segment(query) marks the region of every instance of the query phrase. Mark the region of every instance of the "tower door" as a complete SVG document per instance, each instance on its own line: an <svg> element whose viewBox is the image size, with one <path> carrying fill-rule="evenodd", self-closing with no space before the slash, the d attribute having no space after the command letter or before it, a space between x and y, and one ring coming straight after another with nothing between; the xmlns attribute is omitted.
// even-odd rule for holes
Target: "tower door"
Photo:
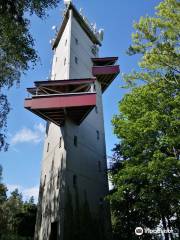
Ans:
<svg viewBox="0 0 180 240"><path fill-rule="evenodd" d="M57 240L58 238L58 222L57 221L52 223L51 224L51 231L49 240Z"/></svg>

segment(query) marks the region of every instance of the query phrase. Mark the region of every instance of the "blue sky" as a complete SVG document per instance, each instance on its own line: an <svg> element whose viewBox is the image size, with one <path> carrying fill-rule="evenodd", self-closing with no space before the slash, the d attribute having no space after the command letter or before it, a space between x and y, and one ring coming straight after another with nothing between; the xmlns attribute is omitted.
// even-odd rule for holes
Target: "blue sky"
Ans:
<svg viewBox="0 0 180 240"><path fill-rule="evenodd" d="M31 17L31 21L30 30L35 41L35 46L39 54L40 62L36 65L34 69L30 69L26 74L21 77L21 83L19 88L14 87L8 91L8 96L12 109L8 117L8 138L10 145L8 152L0 152L0 163L3 167L3 180L11 192L16 186L23 192L25 199L32 195L37 197L40 175L45 121L34 115L23 108L24 99L27 95L26 88L32 86L34 81L41 80L45 80L49 75L51 69L52 55L51 47L49 43L50 39L53 38L54 33L51 29L53 25L59 26L62 18L63 3L61 3L58 8L49 11L49 16L43 21L34 16ZM102 0L74 0L73 2L78 9L83 7L83 12L91 22L96 22L98 28L105 28L105 36L102 47L100 51L100 56L118 56L121 70L121 73L127 73L131 70L137 68L138 57L130 57L126 55L126 51L131 42L131 34L133 31L133 21L137 21L142 16L154 14L154 6L158 4L159 0L116 0L112 1ZM104 94L103 98L105 126L106 136L107 154L112 155L111 150L116 142L119 142L113 134L111 123L112 116L118 112L118 102L127 91L121 88L123 82L120 74Z"/></svg>

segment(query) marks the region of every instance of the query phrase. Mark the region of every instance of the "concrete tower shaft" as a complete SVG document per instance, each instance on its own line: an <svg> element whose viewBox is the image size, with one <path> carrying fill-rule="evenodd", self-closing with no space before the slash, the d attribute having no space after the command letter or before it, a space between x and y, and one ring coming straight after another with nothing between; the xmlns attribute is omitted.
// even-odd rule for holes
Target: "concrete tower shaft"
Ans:
<svg viewBox="0 0 180 240"><path fill-rule="evenodd" d="M51 79L50 81L35 82L35 87L27 89L33 96L25 100L25 107L47 121L46 135L44 147L40 186L38 209L35 238L36 240L53 239L63 240L78 239L88 240L90 239L99 240L110 239L111 233L109 208L107 202L103 199L108 193L107 169L105 139L102 98L102 94L117 75L119 72L119 66L114 65L117 59L116 57L104 58L98 58L98 48L101 44L97 33L92 30L87 21L76 9L71 2L67 7L65 12L63 21L59 31L53 44L54 55L53 60Z"/></svg>

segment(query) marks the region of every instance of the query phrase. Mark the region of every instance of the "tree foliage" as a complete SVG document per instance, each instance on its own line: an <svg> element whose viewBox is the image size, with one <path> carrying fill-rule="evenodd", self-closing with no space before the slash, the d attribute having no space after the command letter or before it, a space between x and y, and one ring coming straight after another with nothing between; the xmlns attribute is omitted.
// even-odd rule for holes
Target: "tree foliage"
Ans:
<svg viewBox="0 0 180 240"><path fill-rule="evenodd" d="M34 41L29 30L30 24L30 20L27 18L28 14L35 14L39 17L42 18L46 16L45 11L49 8L55 7L61 0L20 0L16 1L12 0L5 1L0 1L0 62L0 123L0 150L4 148L6 151L7 147L4 129L6 128L7 115L9 111L9 105L7 100L7 96L2 93L5 86L9 88L13 86L15 82L19 82L20 80L21 74L26 72L30 66L30 62L33 66L35 64L38 58L36 51L34 48ZM2 111L4 108L4 106L6 110Z"/></svg>
<svg viewBox="0 0 180 240"><path fill-rule="evenodd" d="M145 16L147 17L141 17L138 23L134 23L134 27L136 31L132 35L132 39L133 43L129 48L128 53L129 55L140 54L141 56L141 60L139 63L139 67L141 68L141 72L132 71L132 73L125 75L125 80L132 82L132 80L142 80L146 82L157 81L163 77L166 78L166 81L172 81L175 85L178 81L175 75L180 73L180 22L179 17L180 13L180 4L178 0L163 0L156 8L156 12L155 17ZM165 77L168 71L174 73L174 78L169 79Z"/></svg>
<svg viewBox="0 0 180 240"><path fill-rule="evenodd" d="M179 74L180 66L179 56L180 22L180 3L175 0L163 0L156 8L157 12L155 17L142 17L139 22L134 25L136 31L133 35L133 43L128 52L130 55L137 54L141 54L141 60L139 64L141 72L133 72L125 76L125 80L131 84L132 91L126 95L119 103L119 114L115 116L112 121L115 134L121 140L114 148L116 161L112 164L111 175L114 189L109 197L111 201L113 220L113 227L115 239L138 239L134 232L135 228L139 226L146 228L155 229L161 223L163 229L171 228L180 232L180 217L179 213L180 195L180 131L180 78ZM144 234L140 239L160 239L160 235ZM143 80L144 84L138 86L139 80ZM165 240L169 239L170 235L165 234ZM176 238L171 235L171 240Z"/></svg>
<svg viewBox="0 0 180 240"><path fill-rule="evenodd" d="M9 197L7 197L7 189L5 185L3 184L1 180L0 181L0 239L3 240L33 240L36 219L36 215L37 207L34 203L34 201L32 197L28 202L24 202L22 198L22 194L16 189L12 192L11 193ZM0 168L0 176L2 176L2 168Z"/></svg>

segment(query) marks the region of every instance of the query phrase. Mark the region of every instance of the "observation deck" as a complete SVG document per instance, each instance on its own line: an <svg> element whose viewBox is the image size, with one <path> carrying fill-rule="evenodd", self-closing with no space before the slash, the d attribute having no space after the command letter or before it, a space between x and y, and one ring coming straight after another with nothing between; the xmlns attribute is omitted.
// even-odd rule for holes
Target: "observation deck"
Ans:
<svg viewBox="0 0 180 240"><path fill-rule="evenodd" d="M115 65L118 58L116 57L108 57L106 58L92 58L93 65L92 69L92 73L95 78L76 79L60 80L38 81L34 82L35 86L31 88L27 88L27 91L33 96L25 99L25 108L47 121L53 122L55 125L62 126L65 122L66 117L68 117L79 126L81 123L96 105L96 99L95 82L96 80L100 82L103 93L116 77L120 71L119 65Z"/></svg>
<svg viewBox="0 0 180 240"><path fill-rule="evenodd" d="M92 73L101 84L102 92L104 92L116 77L119 74L120 70L119 65L115 65L115 64L118 59L118 57L107 57L105 58L92 58L93 64Z"/></svg>
<svg viewBox="0 0 180 240"><path fill-rule="evenodd" d="M31 88L27 88L27 91L33 96L30 98L25 98L25 108L44 119L45 120L52 122L61 127L64 124L66 116L67 116L78 125L79 125L88 114L93 108L96 104L96 94L94 84L95 79L76 79L72 80L63 80L43 81L39 81L34 83L35 87Z"/></svg>

